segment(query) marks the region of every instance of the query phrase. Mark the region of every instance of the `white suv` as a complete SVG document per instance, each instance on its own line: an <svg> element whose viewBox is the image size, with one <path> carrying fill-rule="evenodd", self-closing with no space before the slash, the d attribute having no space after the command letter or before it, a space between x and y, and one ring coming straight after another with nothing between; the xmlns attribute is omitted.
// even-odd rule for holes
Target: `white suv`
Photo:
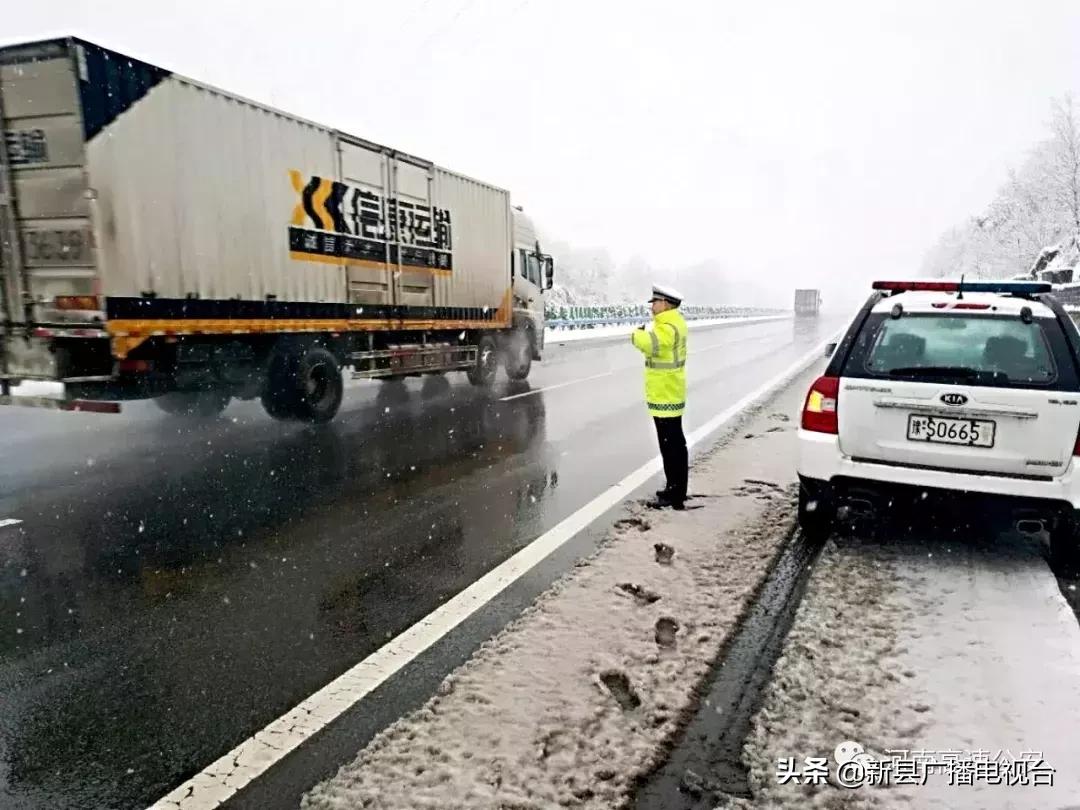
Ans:
<svg viewBox="0 0 1080 810"><path fill-rule="evenodd" d="M953 502L975 496L979 513L999 514L1023 532L1049 532L1052 559L1068 568L1079 563L1077 516L1080 505L1080 440L1080 333L1044 282L923 282L880 282L832 353L826 373L813 384L805 402L799 434L800 522L806 533L823 537L831 531L839 509L874 512L883 506L903 507L943 493Z"/></svg>

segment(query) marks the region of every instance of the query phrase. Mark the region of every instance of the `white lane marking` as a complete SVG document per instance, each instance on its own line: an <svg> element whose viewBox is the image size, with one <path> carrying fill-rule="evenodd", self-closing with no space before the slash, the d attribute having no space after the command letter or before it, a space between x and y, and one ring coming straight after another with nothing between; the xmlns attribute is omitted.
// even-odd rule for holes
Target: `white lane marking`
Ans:
<svg viewBox="0 0 1080 810"><path fill-rule="evenodd" d="M498 401L505 402L554 390L583 382L610 376L616 373L614 370L574 380L556 384L504 397Z"/></svg>
<svg viewBox="0 0 1080 810"><path fill-rule="evenodd" d="M0 519L0 528L17 525L22 523L23 521L16 519Z"/></svg>
<svg viewBox="0 0 1080 810"><path fill-rule="evenodd" d="M605 491L392 640L155 803L150 810L214 810L406 666L556 550L561 547L608 510L625 500L662 468L658 455ZM824 342L770 381L709 420L688 436L688 445L696 444L747 408L759 402L823 357Z"/></svg>

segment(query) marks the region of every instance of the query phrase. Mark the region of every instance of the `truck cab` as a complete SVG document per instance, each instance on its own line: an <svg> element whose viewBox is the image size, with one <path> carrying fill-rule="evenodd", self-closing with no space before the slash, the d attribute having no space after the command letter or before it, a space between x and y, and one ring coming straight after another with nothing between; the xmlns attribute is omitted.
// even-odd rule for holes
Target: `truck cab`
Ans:
<svg viewBox="0 0 1080 810"><path fill-rule="evenodd" d="M525 379L531 360L540 360L544 344L545 294L553 286L554 266L552 257L543 252L533 223L520 206L512 208L514 245L511 261L514 329L505 342L504 350L507 356L505 366L510 378Z"/></svg>

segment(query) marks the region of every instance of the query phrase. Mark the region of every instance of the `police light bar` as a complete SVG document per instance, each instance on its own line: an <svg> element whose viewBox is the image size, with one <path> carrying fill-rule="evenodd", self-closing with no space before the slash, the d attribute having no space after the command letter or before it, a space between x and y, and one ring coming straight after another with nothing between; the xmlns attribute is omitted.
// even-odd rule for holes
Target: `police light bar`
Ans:
<svg viewBox="0 0 1080 810"><path fill-rule="evenodd" d="M950 292L975 292L1026 295L1051 292L1053 285L1047 282L1021 281L979 281L967 282L947 281L876 281L871 285L874 290L894 292L917 291Z"/></svg>

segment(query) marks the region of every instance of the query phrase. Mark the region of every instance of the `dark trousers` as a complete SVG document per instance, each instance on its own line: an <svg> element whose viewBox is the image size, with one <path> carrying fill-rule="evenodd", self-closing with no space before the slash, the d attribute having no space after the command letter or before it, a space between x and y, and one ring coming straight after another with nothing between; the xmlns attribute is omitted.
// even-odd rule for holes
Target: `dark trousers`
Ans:
<svg viewBox="0 0 1080 810"><path fill-rule="evenodd" d="M688 450L682 426L682 416L676 417L654 417L662 460L667 483L666 487L670 500L680 502L686 500L688 481Z"/></svg>

